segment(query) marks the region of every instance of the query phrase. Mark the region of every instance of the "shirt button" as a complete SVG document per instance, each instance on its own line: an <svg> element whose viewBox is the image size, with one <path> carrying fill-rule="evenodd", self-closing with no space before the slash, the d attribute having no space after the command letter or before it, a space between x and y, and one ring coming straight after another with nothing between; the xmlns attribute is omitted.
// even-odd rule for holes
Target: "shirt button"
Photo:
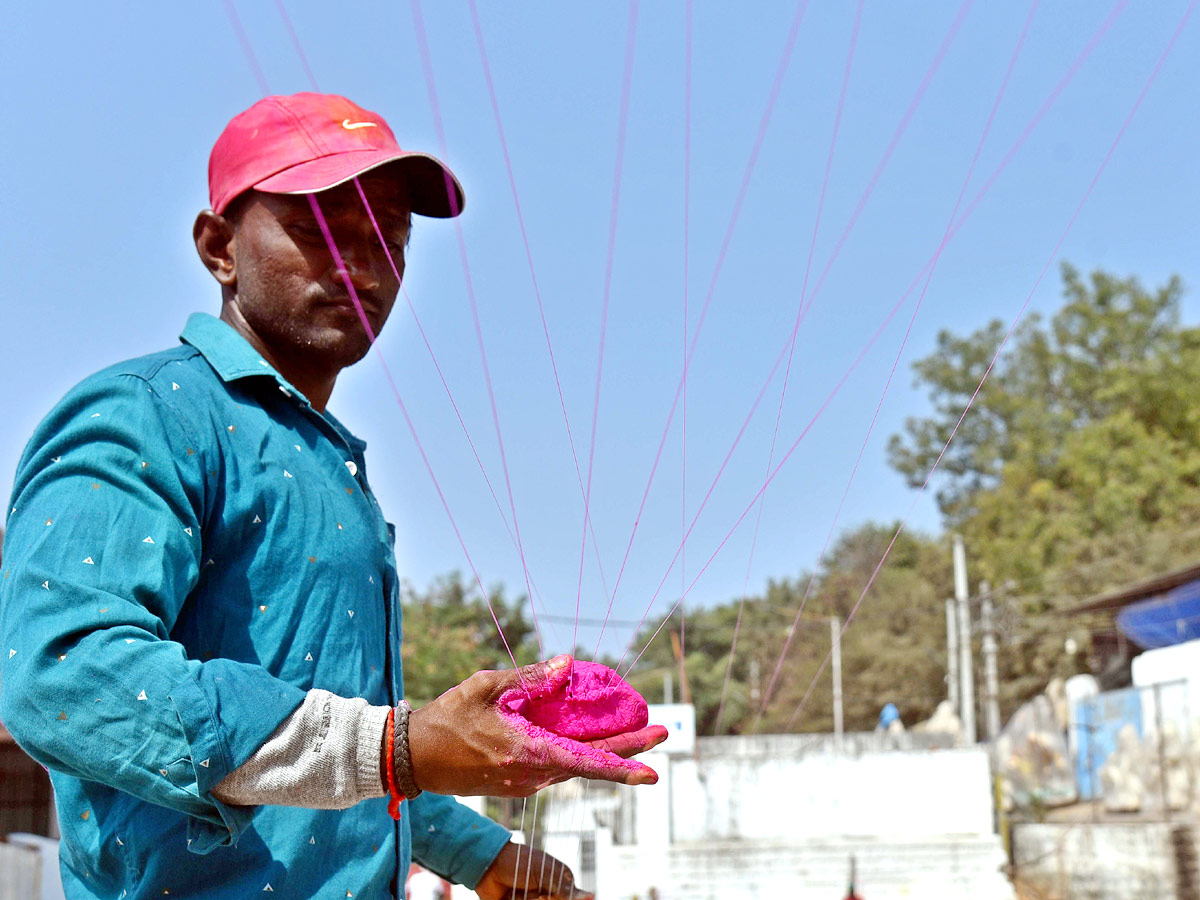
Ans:
<svg viewBox="0 0 1200 900"><path fill-rule="evenodd" d="M353 460L348 460L344 463L352 477L357 475L358 468L356 464Z"/></svg>

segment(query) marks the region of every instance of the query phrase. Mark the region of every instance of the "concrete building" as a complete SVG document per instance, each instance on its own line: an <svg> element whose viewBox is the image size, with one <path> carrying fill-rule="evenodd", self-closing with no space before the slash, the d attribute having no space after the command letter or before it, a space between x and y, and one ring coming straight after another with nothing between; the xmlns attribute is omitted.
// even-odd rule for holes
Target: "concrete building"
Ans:
<svg viewBox="0 0 1200 900"><path fill-rule="evenodd" d="M915 734L787 735L690 739L686 725L645 761L661 774L658 785L633 789L595 784L562 784L543 795L539 826L546 849L572 866L583 886L593 888L606 900L765 900L771 898L835 900L844 896L853 863L859 894L872 900L895 898L1009 900L1015 895L1004 873L1007 859L994 827L993 789L986 749L949 749L944 736ZM668 725L661 709L651 717Z"/></svg>

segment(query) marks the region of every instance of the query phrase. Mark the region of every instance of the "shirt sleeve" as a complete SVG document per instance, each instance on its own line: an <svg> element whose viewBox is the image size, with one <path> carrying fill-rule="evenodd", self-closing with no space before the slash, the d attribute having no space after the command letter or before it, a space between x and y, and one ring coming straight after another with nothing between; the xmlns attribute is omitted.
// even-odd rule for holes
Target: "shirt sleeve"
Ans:
<svg viewBox="0 0 1200 900"><path fill-rule="evenodd" d="M192 816L190 849L200 853L237 840L254 810L223 804L211 795L211 789L255 752L304 698L304 691L278 679L259 666L221 659L199 662L168 637L178 615L201 579L202 529L207 513L203 441L188 434L183 413L147 379L130 373L93 377L71 392L38 428L18 466L0 581L0 716L20 745L44 766L69 775L98 782Z"/></svg>
<svg viewBox="0 0 1200 900"><path fill-rule="evenodd" d="M389 706L370 706L365 699L340 697L322 689L308 690L304 701L245 763L232 772L213 789L213 794L223 802L240 805L272 804L317 809L345 809L363 800L388 794L381 780L382 744Z"/></svg>
<svg viewBox="0 0 1200 900"><path fill-rule="evenodd" d="M452 881L473 889L511 837L510 832L490 819L471 810L451 797L425 792L405 805L405 810L411 816L412 856L418 863Z"/></svg>

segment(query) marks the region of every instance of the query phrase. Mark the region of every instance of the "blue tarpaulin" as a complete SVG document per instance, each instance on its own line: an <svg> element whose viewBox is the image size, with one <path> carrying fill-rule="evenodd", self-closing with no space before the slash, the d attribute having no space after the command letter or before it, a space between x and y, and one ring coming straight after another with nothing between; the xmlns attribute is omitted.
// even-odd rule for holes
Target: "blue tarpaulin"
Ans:
<svg viewBox="0 0 1200 900"><path fill-rule="evenodd" d="M1165 593L1126 607L1117 615L1117 624L1122 633L1137 645L1145 649L1151 649L1169 646L1200 638L1200 580L1195 580L1179 586Z"/></svg>

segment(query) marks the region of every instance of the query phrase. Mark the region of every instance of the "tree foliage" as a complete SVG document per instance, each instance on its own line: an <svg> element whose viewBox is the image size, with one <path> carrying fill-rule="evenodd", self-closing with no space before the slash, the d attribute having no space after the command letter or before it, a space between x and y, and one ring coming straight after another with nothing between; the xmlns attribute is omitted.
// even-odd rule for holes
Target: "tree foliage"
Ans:
<svg viewBox="0 0 1200 900"><path fill-rule="evenodd" d="M1063 265L1065 305L1046 326L1035 320L1016 336L987 381L952 446L941 502L949 522L968 534L981 574L996 583L1013 579L1024 594L1053 594L1068 586L1075 596L1125 582L1167 561L1161 556L1194 550L1200 486L1200 329L1179 326L1180 280L1174 277L1156 291L1146 291L1137 280L1096 272L1087 279ZM998 322L964 340L943 333L937 352L915 364L919 380L929 386L935 409L933 416L908 421L905 436L891 439L892 463L914 482L924 474L982 372L977 371L998 345ZM969 358L974 363L952 374L955 361ZM1145 558L1156 547L1160 558Z"/></svg>
<svg viewBox="0 0 1200 900"><path fill-rule="evenodd" d="M952 526L970 520L982 495L999 487L1009 466L1017 464L1039 479L1061 471L1064 451L1085 452L1078 434L1123 415L1125 427L1096 435L1099 440L1137 440L1136 425L1153 440L1182 441L1195 447L1199 422L1192 390L1197 372L1200 331L1179 328L1180 281L1176 277L1154 292L1146 291L1135 277L1120 279L1098 270L1085 280L1071 265L1063 264L1065 305L1047 325L1035 315L1017 330L1001 354L941 461L939 502ZM890 463L916 487L924 481L1002 343L1006 329L999 319L966 337L940 332L935 352L914 364L917 384L927 387L934 412L907 420L904 434L893 436L889 444Z"/></svg>
<svg viewBox="0 0 1200 900"><path fill-rule="evenodd" d="M698 733L715 734L723 690L726 702L720 729L722 733L793 730L824 731L832 730L832 682L828 659L832 642L829 619L836 615L845 624L857 604L855 619L842 640L843 700L846 729L871 730L884 703L895 702L908 723L928 717L945 693L945 624L943 600L949 581L949 552L936 541L903 532L867 594L863 593L897 526L867 524L844 534L831 549L818 573L770 582L763 596L746 598L728 688L724 686L739 603L688 612L686 626L686 673L696 707ZM643 656L630 682L649 697L660 699L663 673L679 671L668 631L680 632L677 622L670 624ZM646 626L637 643L640 647L660 624L661 619ZM803 601L804 613L795 619Z"/></svg>
<svg viewBox="0 0 1200 900"><path fill-rule="evenodd" d="M430 701L479 670L511 667L512 661L485 601L474 584L465 582L460 573L456 572L439 579L424 592L418 592L411 584L403 584L401 591L404 638L402 648L406 696L415 706ZM533 629L523 613L528 601L523 596L509 602L500 586L491 589L488 599L518 663L524 665L537 659L537 648Z"/></svg>

